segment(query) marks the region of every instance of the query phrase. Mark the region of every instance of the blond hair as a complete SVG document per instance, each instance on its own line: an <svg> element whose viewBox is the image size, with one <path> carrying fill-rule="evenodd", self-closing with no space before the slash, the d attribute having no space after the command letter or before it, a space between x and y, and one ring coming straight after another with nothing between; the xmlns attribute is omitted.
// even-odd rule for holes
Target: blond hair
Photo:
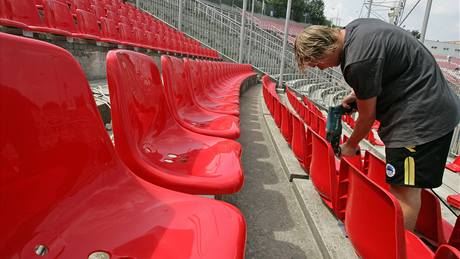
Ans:
<svg viewBox="0 0 460 259"><path fill-rule="evenodd" d="M299 34L297 36L294 44L294 48L295 56L299 67L302 71L309 62L316 61L323 58L337 49L338 45L338 37L340 29L327 27L327 26L314 25L306 28Z"/></svg>

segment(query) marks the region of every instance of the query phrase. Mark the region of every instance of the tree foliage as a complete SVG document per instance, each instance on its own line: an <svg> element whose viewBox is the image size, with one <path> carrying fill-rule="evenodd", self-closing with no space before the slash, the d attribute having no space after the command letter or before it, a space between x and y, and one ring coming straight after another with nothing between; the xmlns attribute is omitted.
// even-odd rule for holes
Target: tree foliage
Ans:
<svg viewBox="0 0 460 259"><path fill-rule="evenodd" d="M300 22L306 22L314 24L322 24L326 25L328 22L324 15L324 4L323 0L292 0L291 9L291 19ZM274 16L282 18L286 16L287 0L267 0L266 3L271 6L274 12Z"/></svg>
<svg viewBox="0 0 460 259"><path fill-rule="evenodd" d="M310 22L311 24L324 25L326 24L326 19L324 15L324 4L323 0L307 0L306 5L306 10L305 10L308 15L307 18L307 22Z"/></svg>

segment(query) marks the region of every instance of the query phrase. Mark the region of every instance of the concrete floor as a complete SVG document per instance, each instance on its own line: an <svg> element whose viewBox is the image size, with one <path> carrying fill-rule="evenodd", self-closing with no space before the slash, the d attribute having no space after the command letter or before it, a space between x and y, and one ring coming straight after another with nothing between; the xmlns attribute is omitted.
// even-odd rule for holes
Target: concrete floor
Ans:
<svg viewBox="0 0 460 259"><path fill-rule="evenodd" d="M261 89L259 84L248 89L241 97L240 101L241 109L241 136L239 140L243 147L243 164L245 176L245 184L241 191L233 195L227 195L222 199L235 205L242 211L246 218L247 226L246 258L262 258L266 259L293 258L324 258L307 223L291 186L287 178L271 140L262 112L260 100Z"/></svg>

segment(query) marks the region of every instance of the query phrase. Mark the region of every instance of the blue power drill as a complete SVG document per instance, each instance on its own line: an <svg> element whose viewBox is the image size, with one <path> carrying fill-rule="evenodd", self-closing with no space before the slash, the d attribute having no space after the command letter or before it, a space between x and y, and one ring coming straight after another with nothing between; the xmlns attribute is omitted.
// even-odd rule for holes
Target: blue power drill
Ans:
<svg viewBox="0 0 460 259"><path fill-rule="evenodd" d="M341 152L340 145L340 141L342 133L342 115L351 114L355 110L357 110L357 102L347 103L351 108L346 108L341 105L329 107L328 112L326 126L326 141L330 142L335 154L340 157Z"/></svg>

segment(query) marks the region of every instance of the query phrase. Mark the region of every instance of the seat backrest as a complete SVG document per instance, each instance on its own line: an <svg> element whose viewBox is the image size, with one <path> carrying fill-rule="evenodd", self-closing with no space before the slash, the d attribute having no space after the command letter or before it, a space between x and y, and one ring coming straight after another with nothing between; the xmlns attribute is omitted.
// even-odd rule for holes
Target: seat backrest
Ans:
<svg viewBox="0 0 460 259"><path fill-rule="evenodd" d="M151 150L148 143L152 141L165 130L169 128L176 123L169 110L168 105L163 93L161 78L157 67L151 57L140 53L126 50L110 51L107 55L107 76L110 94L112 121L115 140L115 146L118 153L128 166L132 168L144 163L139 159L146 155L150 155L156 150ZM143 170L136 170L136 173L142 173Z"/></svg>
<svg viewBox="0 0 460 259"><path fill-rule="evenodd" d="M99 27L96 16L94 14L84 10L78 9L76 10L77 16L77 24L79 32L82 33L88 34L99 37L101 34L99 28Z"/></svg>
<svg viewBox="0 0 460 259"><path fill-rule="evenodd" d="M305 128L303 123L300 118L299 119L296 115L292 115L292 133L291 146L292 150L296 157L302 165L305 155L305 144L306 146L305 140L306 142L305 135Z"/></svg>
<svg viewBox="0 0 460 259"><path fill-rule="evenodd" d="M348 163L348 176L349 180L348 195L345 218L345 227L349 237L353 245L360 257L365 258L399 259L406 258L405 241L405 236L402 211L398 202L390 193L383 189L356 168L352 163L342 160L342 162Z"/></svg>
<svg viewBox="0 0 460 259"><path fill-rule="evenodd" d="M58 47L41 41L0 33L0 115L2 119L0 126L0 208L2 212L0 223L1 232L0 239L0 258L11 258L13 253L23 250L33 237L40 233L58 231L54 229L40 229L43 221L59 202L71 198L77 191L91 183L99 174L106 173L105 169L116 167L119 163L115 156L113 148L97 109L88 83L80 66L70 53Z"/></svg>
<svg viewBox="0 0 460 259"><path fill-rule="evenodd" d="M436 251L434 259L460 259L460 251L456 248L452 246L448 245L441 245Z"/></svg>
<svg viewBox="0 0 460 259"><path fill-rule="evenodd" d="M73 33L77 32L76 26L73 19L72 15L67 5L67 4L58 1L52 0L47 0L45 3L45 18L47 22L49 27L58 29Z"/></svg>
<svg viewBox="0 0 460 259"><path fill-rule="evenodd" d="M101 33L102 37L104 37L108 39L112 39L115 40L119 39L119 33L118 35L116 24L113 20L103 17L100 18L101 26Z"/></svg>
<svg viewBox="0 0 460 259"><path fill-rule="evenodd" d="M415 229L420 233L426 238L438 244L444 244L448 242L448 241L444 234L445 227L443 221L441 210L441 206L438 198L430 191L426 189L422 189L421 194L421 206L417 220Z"/></svg>
<svg viewBox="0 0 460 259"><path fill-rule="evenodd" d="M385 161L379 158L372 153L368 151L366 151L365 158L365 163L367 166L367 176L381 187L386 190L389 190L389 185L386 181L386 165Z"/></svg>
<svg viewBox="0 0 460 259"><path fill-rule="evenodd" d="M457 216L457 218L451 235L449 239L449 245L450 245L460 250L460 216Z"/></svg>
<svg viewBox="0 0 460 259"><path fill-rule="evenodd" d="M292 139L292 115L289 109L283 104L281 106L282 111L282 115L281 122L282 123L281 127L281 131L285 139L288 143L291 143Z"/></svg>
<svg viewBox="0 0 460 259"><path fill-rule="evenodd" d="M30 26L41 26L42 24L37 8L34 2L29 0L0 0L0 17L4 17L24 24Z"/></svg>
<svg viewBox="0 0 460 259"><path fill-rule="evenodd" d="M184 61L184 66L187 72L189 72L190 80L190 85L193 96L198 97L201 99L206 97L204 91L204 85L202 73L202 66L197 62L193 60L185 58Z"/></svg>
<svg viewBox="0 0 460 259"><path fill-rule="evenodd" d="M318 191L322 197L331 202L333 198L333 191L336 187L336 175L337 173L335 163L335 156L332 148L330 144L316 132L311 131L312 141L312 157L310 167L310 178L315 187Z"/></svg>
<svg viewBox="0 0 460 259"><path fill-rule="evenodd" d="M183 61L179 58L163 55L161 59L163 80L164 84L165 93L167 97L168 103L173 107L171 111L177 111L179 116L180 110L185 110L196 107L189 87L188 85L190 81L184 68Z"/></svg>

